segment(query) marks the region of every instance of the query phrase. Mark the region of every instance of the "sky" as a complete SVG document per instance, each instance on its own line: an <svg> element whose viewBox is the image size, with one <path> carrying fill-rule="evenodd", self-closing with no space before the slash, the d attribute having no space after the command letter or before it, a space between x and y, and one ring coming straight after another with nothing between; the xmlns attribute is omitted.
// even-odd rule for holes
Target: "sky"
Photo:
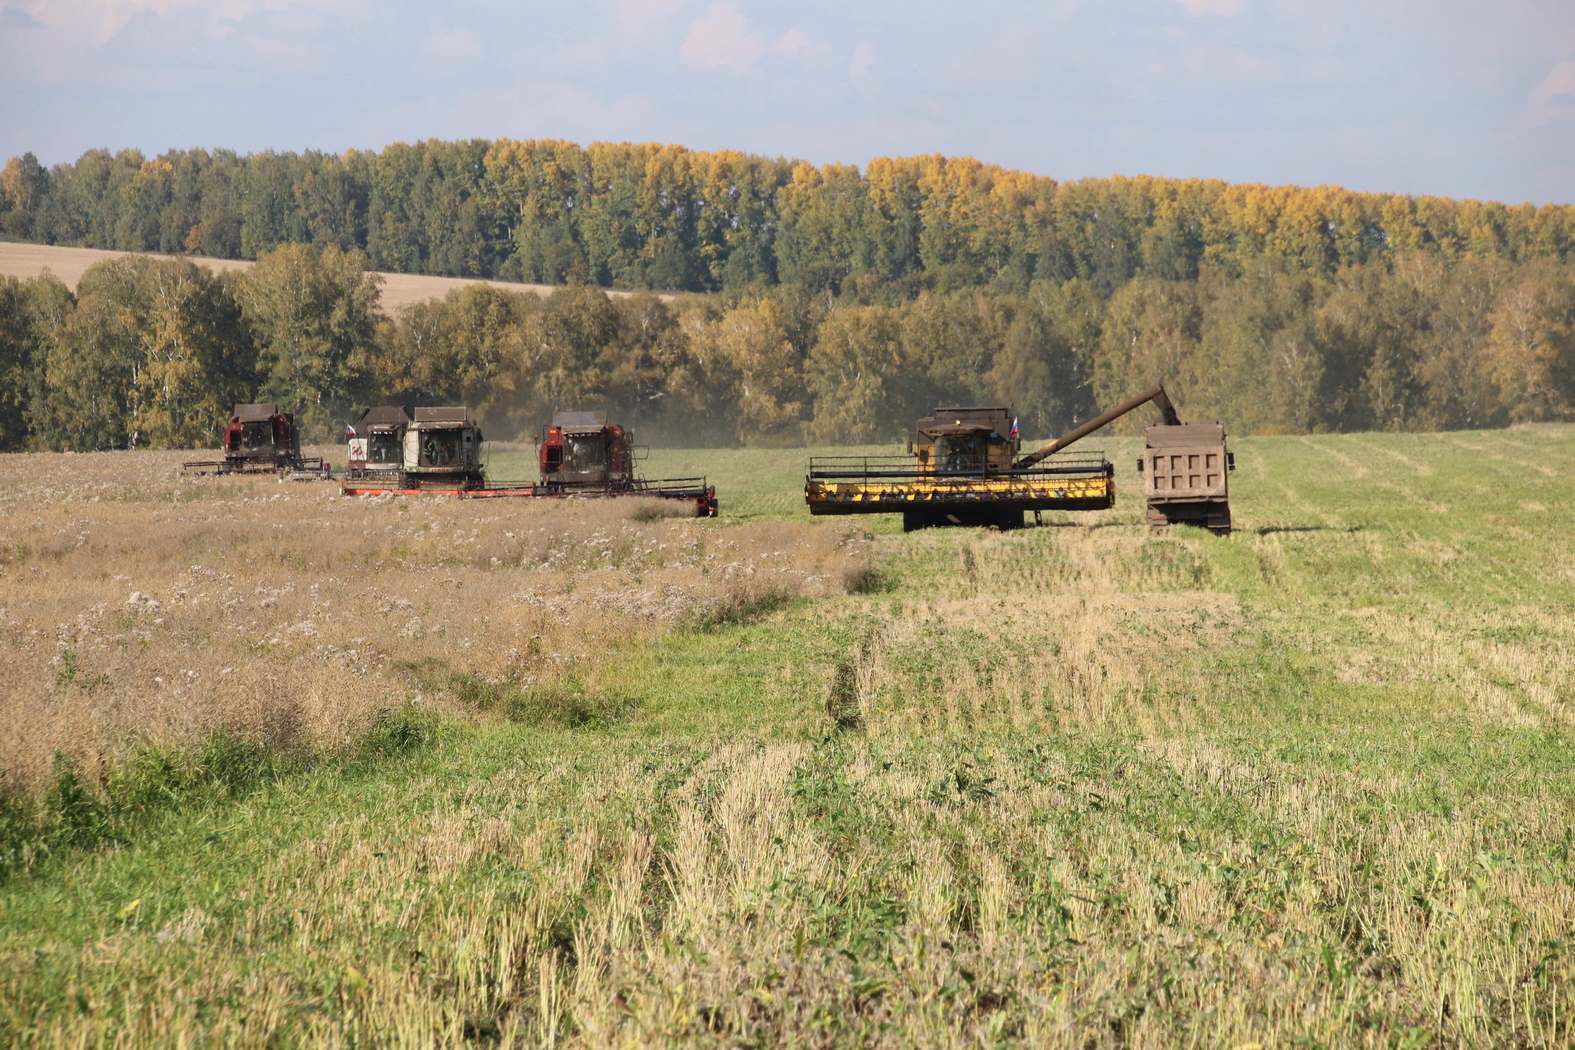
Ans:
<svg viewBox="0 0 1575 1050"><path fill-rule="evenodd" d="M975 0L953 4L919 0L624 0L407 2L403 0L0 0L0 158L31 151L47 164L74 159L87 148L341 150L429 138L539 138L655 142L862 165L874 156L960 154L1061 179L1144 174L1547 203L1575 203L1575 0Z"/></svg>

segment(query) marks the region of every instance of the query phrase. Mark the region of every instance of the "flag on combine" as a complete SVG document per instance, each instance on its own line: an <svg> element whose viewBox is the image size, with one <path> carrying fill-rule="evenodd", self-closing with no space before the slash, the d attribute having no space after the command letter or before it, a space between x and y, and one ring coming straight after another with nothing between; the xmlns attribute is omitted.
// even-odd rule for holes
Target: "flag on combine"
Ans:
<svg viewBox="0 0 1575 1050"><path fill-rule="evenodd" d="M346 424L344 430L344 436L347 440L357 436L354 426L350 424Z"/></svg>
<svg viewBox="0 0 1575 1050"><path fill-rule="evenodd" d="M1019 437L1019 426L1017 417L1014 416L1011 426L1009 436L1010 439L1016 441Z"/></svg>

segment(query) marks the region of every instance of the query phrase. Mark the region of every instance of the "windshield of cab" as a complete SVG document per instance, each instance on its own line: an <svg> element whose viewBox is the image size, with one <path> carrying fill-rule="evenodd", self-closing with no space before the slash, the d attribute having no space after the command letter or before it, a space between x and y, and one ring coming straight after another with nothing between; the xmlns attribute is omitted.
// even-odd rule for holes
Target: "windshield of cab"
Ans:
<svg viewBox="0 0 1575 1050"><path fill-rule="evenodd" d="M267 449L273 447L273 429L271 421L244 422L241 427L240 440L240 446L243 451L251 451Z"/></svg>
<svg viewBox="0 0 1575 1050"><path fill-rule="evenodd" d="M373 432L370 436L368 443L367 461L371 463L386 464L393 464L399 462L400 456L398 435L392 432Z"/></svg>
<svg viewBox="0 0 1575 1050"><path fill-rule="evenodd" d="M602 470L605 466L605 441L600 433L587 435L566 435L564 441L564 469L582 473Z"/></svg>
<svg viewBox="0 0 1575 1050"><path fill-rule="evenodd" d="M421 436L419 465L426 467L445 467L457 465L461 458L461 431L457 429L425 431Z"/></svg>
<svg viewBox="0 0 1575 1050"><path fill-rule="evenodd" d="M966 433L941 435L936 442L936 468L943 471L973 471L982 469L985 464L985 453L983 435Z"/></svg>

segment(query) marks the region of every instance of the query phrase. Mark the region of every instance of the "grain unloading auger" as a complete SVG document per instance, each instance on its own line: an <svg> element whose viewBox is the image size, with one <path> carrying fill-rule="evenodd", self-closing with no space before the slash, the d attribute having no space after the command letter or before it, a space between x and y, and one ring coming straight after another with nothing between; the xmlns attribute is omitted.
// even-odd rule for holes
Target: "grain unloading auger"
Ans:
<svg viewBox="0 0 1575 1050"><path fill-rule="evenodd" d="M1224 470L1232 463L1224 445L1224 429L1217 424L1182 424L1163 387L1158 386L1085 422L1032 453L1021 455L1014 414L1004 407L939 408L916 424L911 458L853 457L814 457L810 462L804 497L812 514L902 513L905 530L941 524L1021 526L1024 512L1099 510L1114 506L1114 469L1102 453L1064 455L1069 446L1150 401L1158 407L1165 422L1147 429L1148 445L1145 456L1149 522L1155 526L1187 521L1228 533L1230 523Z"/></svg>

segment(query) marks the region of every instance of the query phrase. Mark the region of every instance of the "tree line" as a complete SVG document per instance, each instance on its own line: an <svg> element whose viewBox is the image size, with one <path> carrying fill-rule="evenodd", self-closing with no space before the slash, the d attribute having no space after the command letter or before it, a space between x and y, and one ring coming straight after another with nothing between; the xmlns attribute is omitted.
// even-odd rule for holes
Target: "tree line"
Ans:
<svg viewBox="0 0 1575 1050"><path fill-rule="evenodd" d="M476 283L386 316L379 307L380 280L360 251L292 245L267 251L249 271L216 274L186 261L127 256L90 267L73 293L52 277L0 280L0 448L75 449L211 446L235 401L277 401L296 412L310 439L328 439L363 406L387 401L468 404L494 438L529 437L558 408L605 407L652 439L671 443L788 445L900 440L913 420L938 404L1003 403L1015 407L1027 435L1049 435L1162 377L1187 417L1223 420L1237 433L1466 428L1575 418L1575 263L1411 252L1322 275L1283 259L1252 259L1239 272L1204 264L1195 280L1137 276L1109 292L1091 278L1033 280L1023 290L926 291L896 303L792 285L667 300L649 293L617 298L591 287L566 287L544 297Z"/></svg>
<svg viewBox="0 0 1575 1050"><path fill-rule="evenodd" d="M1025 296L1036 282L1088 281L1104 296L1135 278L1190 282L1207 269L1239 276L1264 258L1316 277L1418 253L1442 259L1567 260L1575 246L1575 209L1308 188L1234 185L1212 180L1105 178L1062 182L957 157L879 158L860 168L658 145L499 140L431 141L339 154L175 150L150 158L135 150L89 150L76 161L44 168L31 153L11 159L0 173L0 237L68 245L255 259L286 243L362 251L372 269L640 289L734 292L786 284L821 293L898 303L920 294L978 288Z"/></svg>

